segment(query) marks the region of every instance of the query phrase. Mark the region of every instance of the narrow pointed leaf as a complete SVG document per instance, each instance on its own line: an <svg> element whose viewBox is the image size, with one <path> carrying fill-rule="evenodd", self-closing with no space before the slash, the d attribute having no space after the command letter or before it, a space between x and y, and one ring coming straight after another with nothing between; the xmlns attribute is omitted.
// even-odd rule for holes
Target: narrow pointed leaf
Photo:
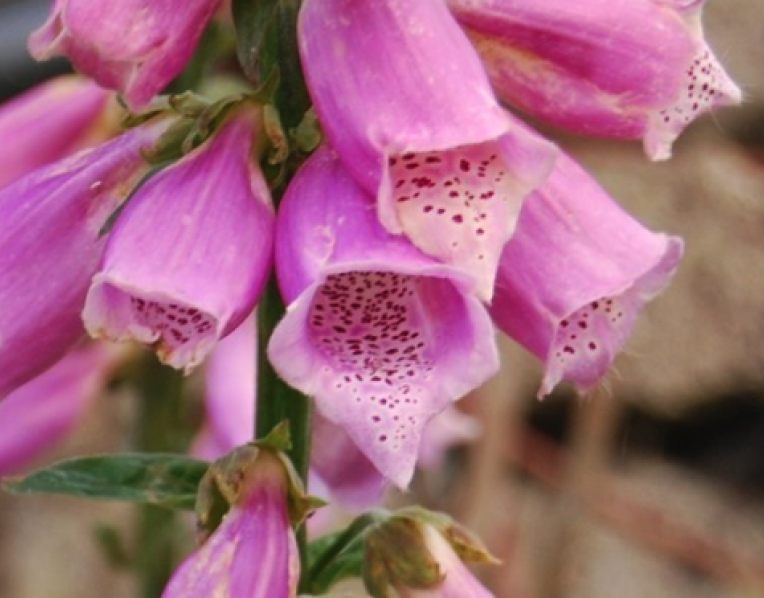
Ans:
<svg viewBox="0 0 764 598"><path fill-rule="evenodd" d="M198 484L208 467L207 463L183 456L171 454L124 454L80 458L63 461L33 473L23 478L10 478L3 483L4 490L18 494L52 493L81 497L128 501L145 504L150 504L171 508L192 510L195 504Z"/></svg>

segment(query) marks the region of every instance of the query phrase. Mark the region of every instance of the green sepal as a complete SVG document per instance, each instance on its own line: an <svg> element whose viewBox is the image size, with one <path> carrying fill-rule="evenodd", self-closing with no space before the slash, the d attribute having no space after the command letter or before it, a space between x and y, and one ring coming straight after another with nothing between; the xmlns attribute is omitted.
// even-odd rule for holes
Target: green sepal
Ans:
<svg viewBox="0 0 764 598"><path fill-rule="evenodd" d="M427 523L438 529L457 554L463 561L484 564L500 564L499 560L490 553L483 543L476 535L444 513L430 511L418 506L412 506L400 510L397 514L411 517Z"/></svg>
<svg viewBox="0 0 764 598"><path fill-rule="evenodd" d="M423 589L431 588L442 582L443 576L439 565L432 555L427 545L423 525L427 524L405 514L394 513L384 521L368 529L365 538L365 564L363 576L367 591L375 598L388 598L390 587L405 587Z"/></svg>
<svg viewBox="0 0 764 598"><path fill-rule="evenodd" d="M299 124L293 132L295 144L300 151L305 154L310 154L320 145L323 140L323 134L314 108L311 107L304 115Z"/></svg>
<svg viewBox="0 0 764 598"><path fill-rule="evenodd" d="M186 456L171 454L123 454L117 455L95 456L62 461L21 478L9 478L2 483L6 491L17 494L28 494L45 493L111 500L121 500L176 509L193 509L196 501L197 488L210 464Z"/></svg>
<svg viewBox="0 0 764 598"><path fill-rule="evenodd" d="M302 483L293 466L283 451L289 450L291 446L288 423L282 422L273 429L266 437L238 447L211 465L199 485L199 492L196 504L197 524L202 540L206 539L219 525L230 508L239 502L252 484L260 483L258 476L261 470L272 465L265 460L275 460L278 464L285 486L288 514L293 527L299 526L310 512L325 505L324 500L306 494Z"/></svg>

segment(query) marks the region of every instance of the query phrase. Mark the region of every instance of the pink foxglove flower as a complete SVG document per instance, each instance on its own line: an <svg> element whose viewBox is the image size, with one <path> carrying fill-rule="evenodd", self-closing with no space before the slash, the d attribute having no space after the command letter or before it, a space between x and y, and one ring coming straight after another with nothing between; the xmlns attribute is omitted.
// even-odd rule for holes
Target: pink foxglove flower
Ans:
<svg viewBox="0 0 764 598"><path fill-rule="evenodd" d="M234 330L251 312L261 293L272 262L273 212L267 184L251 155L256 117L247 109L243 109L227 122L215 136L176 163L155 175L139 189L120 216L110 236L101 270L93 279L83 314L86 327L91 335L119 341L132 339L154 346L162 360L173 367L189 371L201 362L219 340Z"/></svg>
<svg viewBox="0 0 764 598"><path fill-rule="evenodd" d="M0 326L0 399L18 386L36 376L59 360L84 334L80 315L90 281L97 270L106 240L99 234L102 226L148 168L139 151L151 145L166 126L161 123L135 129L107 143L35 171L0 190Z"/></svg>
<svg viewBox="0 0 764 598"><path fill-rule="evenodd" d="M390 235L378 222L372 197L359 187L328 147L320 148L303 167L292 182L281 205L277 227L277 274L289 310L274 332L268 350L271 363L287 382L316 400L317 408L327 419L341 426L387 479L404 488L411 478L423 428L432 417L492 375L498 367L497 351L489 318L480 302L469 291L470 283L462 273L421 253L403 237Z"/></svg>
<svg viewBox="0 0 764 598"><path fill-rule="evenodd" d="M742 93L728 76L704 40L700 19L703 1L673 0L634 0L619 2L600 0L530 2L523 0L448 0L453 12L467 30L484 60L491 80L499 96L521 109L558 126L580 133L627 139L643 139L647 155L653 159L670 158L672 142L693 119L714 108L739 103Z"/></svg>
<svg viewBox="0 0 764 598"><path fill-rule="evenodd" d="M0 106L0 139L6 140L0 147L0 188L31 171L105 139L99 127L111 95L86 79L74 76L63 76L37 86Z"/></svg>
<svg viewBox="0 0 764 598"><path fill-rule="evenodd" d="M299 559L296 541L287 510L287 480L282 463L274 456L264 454L258 458L253 470L247 473L239 496L215 532L176 570L161 598L295 598L299 571Z"/></svg>
<svg viewBox="0 0 764 598"><path fill-rule="evenodd" d="M378 215L386 230L396 234L405 233L418 248L442 262L455 265L474 280L482 299L490 299L500 250L511 235L522 199L548 175L555 155L554 147L526 129L517 129L514 120L497 105L480 60L442 1L413 2L409 0L307 0L302 6L299 23L300 49L308 86L325 133L345 165L365 190L377 198Z"/></svg>
<svg viewBox="0 0 764 598"><path fill-rule="evenodd" d="M545 363L545 373L540 394L547 394L561 380L568 380L585 390L594 386L609 369L614 358L624 345L640 309L667 285L681 257L683 246L680 239L649 231L628 215L569 157L561 156L553 173L544 186L529 197L522 212L516 233L503 251L491 313L499 327Z"/></svg>
<svg viewBox="0 0 764 598"><path fill-rule="evenodd" d="M45 372L12 392L0 406L0 476L16 473L44 450L56 444L73 428L105 382L118 354L112 347L94 343L71 353Z"/></svg>
<svg viewBox="0 0 764 598"><path fill-rule="evenodd" d="M29 47L32 54L37 60L45 60L58 55L68 56L78 71L91 77L103 87L121 92L132 110L140 110L180 73L190 58L205 28L222 0L190 0L180 3L174 0L122 0L115 2L108 0L55 0L52 11L46 23L30 36Z"/></svg>

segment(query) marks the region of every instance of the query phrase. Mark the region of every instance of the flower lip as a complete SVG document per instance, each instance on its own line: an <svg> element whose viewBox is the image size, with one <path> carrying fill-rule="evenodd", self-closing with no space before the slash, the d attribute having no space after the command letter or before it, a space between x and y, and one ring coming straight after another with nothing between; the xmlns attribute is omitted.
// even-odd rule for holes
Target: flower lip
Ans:
<svg viewBox="0 0 764 598"><path fill-rule="evenodd" d="M97 274L94 279L83 316L91 336L108 338L117 341L133 340L154 346L161 360L176 368L183 368L188 373L201 362L223 333L219 320L208 311L192 302L158 293L148 293L122 283L107 274ZM100 322L95 314L99 312L104 313L107 309L121 326L114 327L105 322Z"/></svg>
<svg viewBox="0 0 764 598"><path fill-rule="evenodd" d="M662 254L649 269L623 288L613 290L608 295L595 298L560 320L555 328L554 339L546 359L546 369L539 396L547 395L560 380L567 379L575 381L577 387L585 392L594 388L607 372L616 356L623 348L627 341L639 313L648 301L661 291L676 268L683 254L683 242L677 238L659 235L665 241Z"/></svg>

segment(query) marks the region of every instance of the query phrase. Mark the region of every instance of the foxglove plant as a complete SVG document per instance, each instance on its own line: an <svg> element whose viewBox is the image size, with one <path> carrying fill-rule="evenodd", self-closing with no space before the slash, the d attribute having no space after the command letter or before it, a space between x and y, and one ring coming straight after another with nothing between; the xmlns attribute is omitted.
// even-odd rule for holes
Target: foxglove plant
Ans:
<svg viewBox="0 0 764 598"><path fill-rule="evenodd" d="M643 139L647 155L654 160L670 158L672 143L693 119L715 108L740 103L741 92L723 69L704 39L700 18L704 0L638 0L614 2L600 0L528 2L524 0L447 0L455 16L465 27L485 63L491 82L501 98L526 112L558 126L580 133L625 139Z"/></svg>
<svg viewBox="0 0 764 598"><path fill-rule="evenodd" d="M220 339L231 333L251 312L261 293L271 266L274 216L268 187L258 167L252 160L254 136L260 117L247 107L239 109L210 140L146 182L129 202L110 235L102 266L89 289L83 315L85 324L91 336L120 341L132 339L154 346L159 356L165 363L188 372L200 363Z"/></svg>
<svg viewBox="0 0 764 598"><path fill-rule="evenodd" d="M681 258L683 247L681 239L649 231L623 211L589 175L569 157L561 155L548 181L527 199L514 237L505 247L501 258L491 313L498 327L544 361L545 373L539 395L548 394L561 379L569 380L585 391L592 388L609 369L615 356L623 348L641 308L667 285Z"/></svg>
<svg viewBox="0 0 764 598"><path fill-rule="evenodd" d="M118 4L106 0L56 0L47 21L29 37L29 48L36 60L45 60L61 55L68 57L78 71L92 77L100 86L121 92L131 109L138 110L144 107L180 73L190 58L205 28L220 4L222 0L191 0L180 4L174 0L121 0Z"/></svg>
<svg viewBox="0 0 764 598"><path fill-rule="evenodd" d="M317 151L294 178L281 205L277 225L277 270L282 293L289 311L273 333L268 350L272 364L288 383L315 399L317 408L327 419L344 427L349 436L386 477L402 488L410 481L423 430L431 418L493 374L498 369L498 357L490 322L481 303L469 292L470 284L460 272L421 253L404 238L388 234L378 223L372 198L348 174L332 150L325 146Z"/></svg>
<svg viewBox="0 0 764 598"><path fill-rule="evenodd" d="M115 7L102 1L56 0L49 20L29 41L38 58L62 53L104 87L121 91L131 109L148 108L123 122L137 128L108 144L20 178L0 192L0 397L52 365L78 340L84 325L93 336L147 343L165 363L188 372L212 354L206 374L208 423L194 450L212 457L239 445L213 464L162 452L167 437L151 418L157 397L174 402L179 375L147 362L141 376L140 447L153 455L111 456L66 463L51 476L11 483L17 491L37 491L40 479L55 479L55 491L75 486L65 475L99 470L111 483L96 479L94 495L188 508L195 496L203 543L166 585L163 597L292 598L299 592L323 596L341 576L361 575L371 596L490 597L461 561L491 557L447 517L415 508L392 514L377 508L358 517L346 529L305 547L304 518L319 502L304 494L302 481L311 473L336 502L357 508L375 506L387 482L406 488L417 459L435 461L449 440L478 433L463 418L446 434L436 418L453 416L453 402L485 381L499 368L494 323L545 362L542 395L563 379L585 390L599 382L626 341L639 310L667 284L682 254L681 240L646 230L624 213L578 165L507 112L494 96L572 130L620 138L643 138L651 158L668 157L672 140L696 114L739 100L739 92L710 53L700 29L701 0L547 1L535 4L513 0L232 0L238 60L257 89L211 101L192 93L150 100L180 72L221 0L193 0L182 7L171 0L128 0ZM204 89L215 87L208 76L234 49L204 44L187 73ZM151 559L137 559L147 586L157 579ZM142 518L140 538L156 531L153 516ZM250 314L264 291L258 310L258 353ZM264 283L272 270L274 236L278 285ZM275 217L269 190L281 201Z"/></svg>
<svg viewBox="0 0 764 598"><path fill-rule="evenodd" d="M35 169L65 157L79 150L106 140L111 132L103 121L111 95L87 79L75 76L63 76L41 84L0 106L0 138L14 142L0 144L0 188Z"/></svg>
<svg viewBox="0 0 764 598"><path fill-rule="evenodd" d="M497 105L478 56L441 1L411 2L404 0L306 0L299 19L299 42L307 83L324 131L344 164L366 191L376 197L379 219L390 233L405 233L417 248L443 262L455 266L473 278L481 298L490 300L500 250L510 236L523 198L548 175L555 155L554 147L533 133L516 127L514 119Z"/></svg>
<svg viewBox="0 0 764 598"><path fill-rule="evenodd" d="M111 141L37 170L0 189L0 335L0 398L41 373L61 358L84 334L80 315L90 281L98 268L105 242L100 233L102 226L148 168L140 152L153 144L166 127L164 121L134 129Z"/></svg>

